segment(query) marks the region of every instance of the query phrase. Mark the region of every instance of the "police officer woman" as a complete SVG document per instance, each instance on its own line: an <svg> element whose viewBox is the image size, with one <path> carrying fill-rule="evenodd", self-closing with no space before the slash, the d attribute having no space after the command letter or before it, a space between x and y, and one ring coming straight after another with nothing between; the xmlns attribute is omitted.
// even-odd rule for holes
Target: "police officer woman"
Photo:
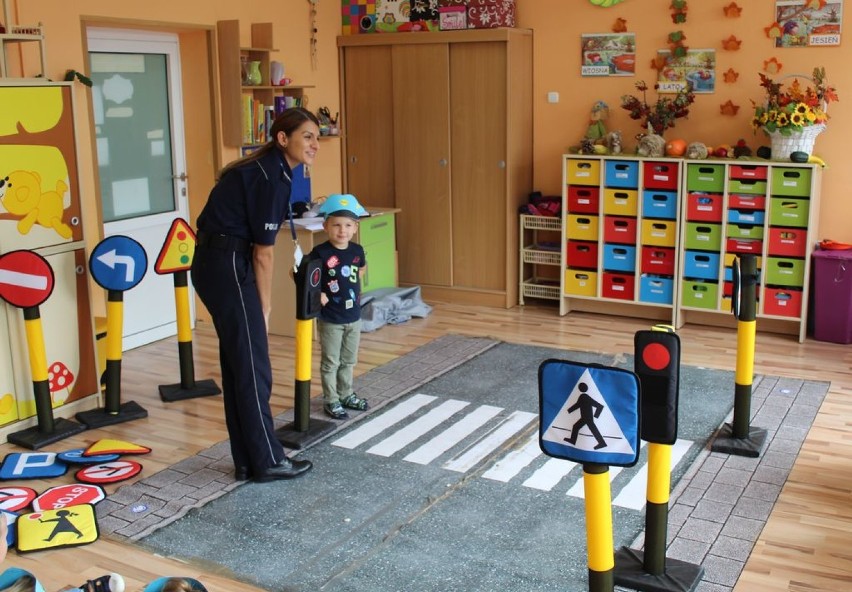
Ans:
<svg viewBox="0 0 852 592"><path fill-rule="evenodd" d="M319 122L313 114L303 108L290 108L275 119L270 130L271 140L249 155L230 164L223 169L197 221L197 245L191 271L193 286L212 317L219 341L225 416L237 480L253 479L262 482L296 477L312 469L308 460L289 460L275 435L270 403L272 377L267 330L272 301L273 249L279 226L293 213L290 201L292 168L301 163L311 166L319 146Z"/></svg>

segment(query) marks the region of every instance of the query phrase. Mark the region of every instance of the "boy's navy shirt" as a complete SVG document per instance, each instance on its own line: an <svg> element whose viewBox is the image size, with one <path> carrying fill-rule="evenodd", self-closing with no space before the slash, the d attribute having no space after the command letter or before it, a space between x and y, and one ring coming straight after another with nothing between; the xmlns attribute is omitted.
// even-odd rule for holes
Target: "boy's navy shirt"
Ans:
<svg viewBox="0 0 852 592"><path fill-rule="evenodd" d="M328 302L322 309L319 318L325 322L336 324L347 324L360 320L360 296L361 292L360 271L366 264L365 253L361 245L352 242L344 249L339 249L333 246L328 240L314 247L309 257L321 259L323 263L321 288L328 298Z"/></svg>

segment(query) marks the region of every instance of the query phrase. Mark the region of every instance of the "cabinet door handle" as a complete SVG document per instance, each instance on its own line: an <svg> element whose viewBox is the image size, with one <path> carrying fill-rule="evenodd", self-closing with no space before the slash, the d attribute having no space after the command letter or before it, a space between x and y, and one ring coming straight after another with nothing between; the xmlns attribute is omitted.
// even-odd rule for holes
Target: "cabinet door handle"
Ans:
<svg viewBox="0 0 852 592"><path fill-rule="evenodd" d="M507 168L506 167L506 161L504 160L500 160L498 163L498 168L503 169Z"/></svg>
<svg viewBox="0 0 852 592"><path fill-rule="evenodd" d="M357 162L357 156L354 156L354 155L350 157L350 161L352 164L356 164Z"/></svg>
<svg viewBox="0 0 852 592"><path fill-rule="evenodd" d="M439 165L442 167L446 167L448 163L448 160L444 158L443 158L439 160Z"/></svg>

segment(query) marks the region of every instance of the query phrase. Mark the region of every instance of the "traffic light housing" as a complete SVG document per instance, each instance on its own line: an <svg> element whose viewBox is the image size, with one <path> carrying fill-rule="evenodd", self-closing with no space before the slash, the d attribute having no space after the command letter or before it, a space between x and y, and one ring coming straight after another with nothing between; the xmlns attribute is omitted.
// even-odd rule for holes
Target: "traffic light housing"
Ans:
<svg viewBox="0 0 852 592"><path fill-rule="evenodd" d="M322 261L318 259L310 259L305 256L300 263L294 275L296 286L296 319L301 320L309 320L319 316L321 309L321 295Z"/></svg>
<svg viewBox="0 0 852 592"><path fill-rule="evenodd" d="M677 437L680 354L680 339L675 333L656 330L642 330L635 333L634 344L635 359L634 371L639 378L641 389L641 438L647 442L673 445Z"/></svg>

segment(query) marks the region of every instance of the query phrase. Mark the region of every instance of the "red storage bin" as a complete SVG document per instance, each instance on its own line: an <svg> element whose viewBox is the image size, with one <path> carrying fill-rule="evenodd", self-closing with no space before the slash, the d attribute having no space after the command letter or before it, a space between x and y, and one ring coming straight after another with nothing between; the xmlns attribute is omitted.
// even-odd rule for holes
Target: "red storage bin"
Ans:
<svg viewBox="0 0 852 592"><path fill-rule="evenodd" d="M646 161L644 164L644 173L643 184L645 188L660 189L678 189L678 165L674 162L660 162Z"/></svg>
<svg viewBox="0 0 852 592"><path fill-rule="evenodd" d="M726 244L726 251L730 253L751 253L759 256L762 253L763 241L757 240L746 239L728 238Z"/></svg>
<svg viewBox="0 0 852 592"><path fill-rule="evenodd" d="M696 193L689 193L687 200L687 219L691 221L722 222L722 194Z"/></svg>
<svg viewBox="0 0 852 592"><path fill-rule="evenodd" d="M729 208L734 209L759 210L765 210L766 202L766 197L761 195L735 194L731 194L729 197Z"/></svg>
<svg viewBox="0 0 852 592"><path fill-rule="evenodd" d="M766 180L767 178L768 167L764 165L730 165L730 179L743 179Z"/></svg>
<svg viewBox="0 0 852 592"><path fill-rule="evenodd" d="M567 243L567 249L566 258L568 267L583 269L596 269L598 265L598 243L593 242L568 240Z"/></svg>
<svg viewBox="0 0 852 592"><path fill-rule="evenodd" d="M803 228L794 228L770 227L768 231L768 254L773 255L791 257L805 257L807 252L807 230Z"/></svg>
<svg viewBox="0 0 852 592"><path fill-rule="evenodd" d="M767 287L765 291L764 314L771 315L797 318L801 315L802 303L802 291L789 288L779 288Z"/></svg>
<svg viewBox="0 0 852 592"><path fill-rule="evenodd" d="M610 298L626 300L634 300L635 275L627 274L603 272L602 296L606 298Z"/></svg>
<svg viewBox="0 0 852 592"><path fill-rule="evenodd" d="M580 213L597 214L599 210L599 187L594 187L576 186L572 185L568 187L568 213Z"/></svg>
<svg viewBox="0 0 852 592"><path fill-rule="evenodd" d="M675 264L675 249L671 248L652 246L643 246L641 250L641 273L666 276L673 276Z"/></svg>
<svg viewBox="0 0 852 592"><path fill-rule="evenodd" d="M631 244L636 244L637 228L637 219L630 217L604 216L604 241L608 243Z"/></svg>

